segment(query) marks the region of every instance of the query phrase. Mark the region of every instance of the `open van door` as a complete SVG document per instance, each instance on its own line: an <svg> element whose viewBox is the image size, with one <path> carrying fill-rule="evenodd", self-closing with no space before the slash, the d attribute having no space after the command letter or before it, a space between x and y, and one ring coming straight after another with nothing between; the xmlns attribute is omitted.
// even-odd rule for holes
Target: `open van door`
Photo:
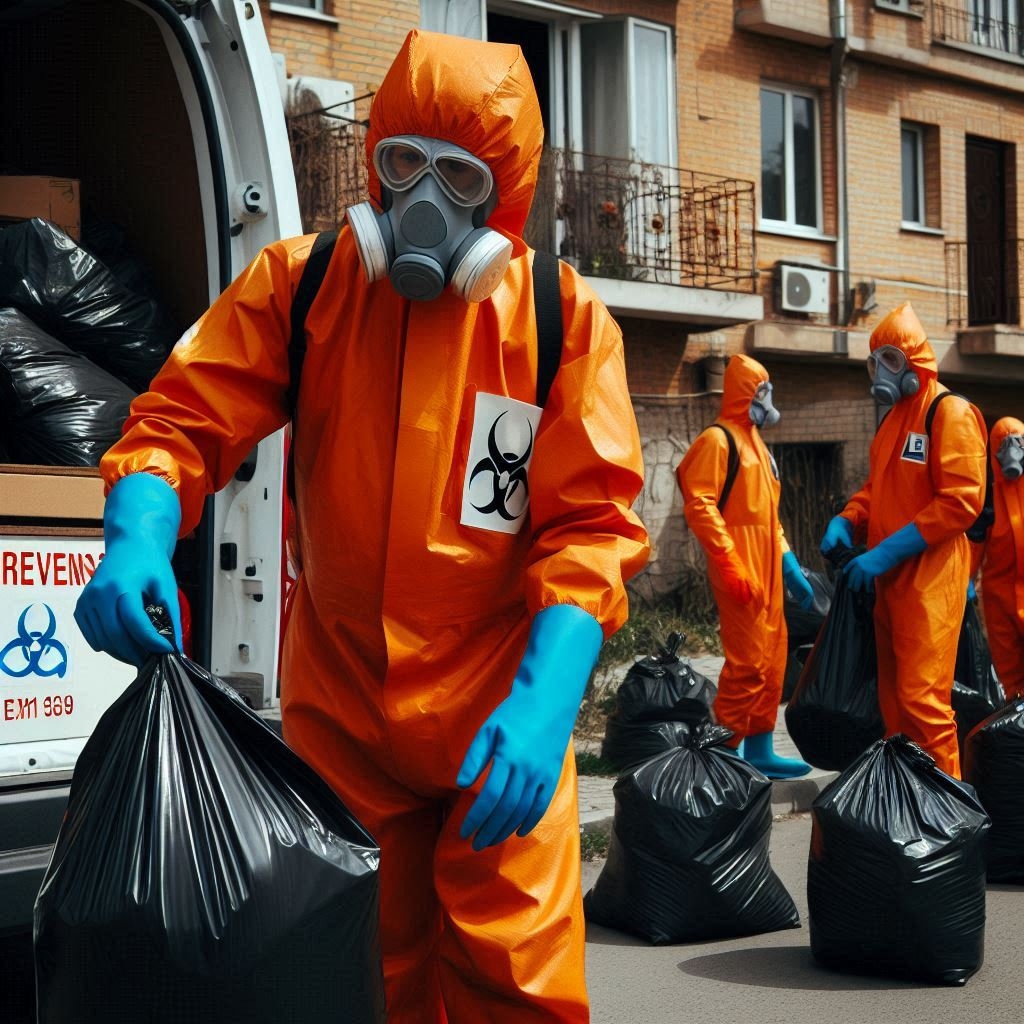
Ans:
<svg viewBox="0 0 1024 1024"><path fill-rule="evenodd" d="M115 223L147 269L167 311L183 333L266 243L301 233L299 210L277 75L256 2L139 0L15 0L0 7L0 174L55 175L78 184L84 233L89 223ZM174 566L191 612L195 659L232 683L255 708L268 707L277 700L284 479L283 435L262 440L224 490L209 500L200 528L179 543ZM105 656L71 658L61 679L61 716L52 716L53 728L36 718L0 720L0 935L31 927L33 901L62 817L72 767L99 715L135 676L133 671ZM0 649L13 640L18 679L0 674L0 704L45 664L17 636L80 637L73 621L74 586L65 575L61 601L49 602L53 619L44 611L47 584L33 576L31 593L0 592L1 596L34 608L26 617L0 621ZM98 556L103 543L96 498L102 484L94 477L89 513L62 504L47 515L0 515L0 540L19 550L52 545Z"/></svg>

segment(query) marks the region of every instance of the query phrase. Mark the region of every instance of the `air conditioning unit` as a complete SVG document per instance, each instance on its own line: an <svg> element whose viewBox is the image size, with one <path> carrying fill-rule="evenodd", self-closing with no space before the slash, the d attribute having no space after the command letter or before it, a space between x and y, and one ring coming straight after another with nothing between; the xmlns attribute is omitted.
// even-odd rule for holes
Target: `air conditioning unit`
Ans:
<svg viewBox="0 0 1024 1024"><path fill-rule="evenodd" d="M828 313L830 304L830 289L829 273L824 270L817 270L783 264L778 267L779 275L779 305L784 311L806 313Z"/></svg>
<svg viewBox="0 0 1024 1024"><path fill-rule="evenodd" d="M910 13L911 4L910 0L875 0L875 7L878 9L903 12L904 13Z"/></svg>

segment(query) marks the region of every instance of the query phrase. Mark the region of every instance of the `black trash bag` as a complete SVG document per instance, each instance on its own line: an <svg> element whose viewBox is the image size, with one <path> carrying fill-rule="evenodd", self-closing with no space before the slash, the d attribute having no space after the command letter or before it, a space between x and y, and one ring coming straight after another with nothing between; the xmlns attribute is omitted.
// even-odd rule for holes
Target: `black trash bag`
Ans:
<svg viewBox="0 0 1024 1024"><path fill-rule="evenodd" d="M110 1024L114 1021L188 1024L321 1024L326 1021L382 1024L385 1014L379 939L379 848L331 790L231 689L182 656L151 657L135 681L102 717L80 756L73 778L67 812L35 905L34 928L39 1024Z"/></svg>
<svg viewBox="0 0 1024 1024"><path fill-rule="evenodd" d="M733 733L708 721L689 731L686 745L669 750L619 778L614 787L615 811L608 858L595 884L584 898L585 917L592 922L638 936L655 945L756 934L799 926L799 914L787 890L771 868L768 849L772 822L770 781L749 763L718 748Z"/></svg>
<svg viewBox="0 0 1024 1024"><path fill-rule="evenodd" d="M992 823L986 850L987 877L990 882L1024 884L1024 700L1014 700L981 723L969 734L964 745L963 780L972 784Z"/></svg>
<svg viewBox="0 0 1024 1024"><path fill-rule="evenodd" d="M789 650L785 669L781 702L786 703L791 699L814 645L810 644L803 644Z"/></svg>
<svg viewBox="0 0 1024 1024"><path fill-rule="evenodd" d="M107 267L121 285L137 295L159 302L159 297L154 286L154 275L130 245L124 226L112 221L88 219L83 221L80 245Z"/></svg>
<svg viewBox="0 0 1024 1024"><path fill-rule="evenodd" d="M951 695L951 705L955 714L959 745L962 754L968 734L974 727L1001 708L1006 703L1006 696L995 672L987 639L978 613L976 600L967 600L958 645Z"/></svg>
<svg viewBox="0 0 1024 1024"><path fill-rule="evenodd" d="M631 666L617 691L615 708L607 719L600 755L620 771L626 771L662 752L679 745L676 737L687 735L692 725L702 723L707 718L717 692L715 685L677 655L684 638L674 631L654 654L638 660Z"/></svg>
<svg viewBox="0 0 1024 1024"><path fill-rule="evenodd" d="M814 594L812 606L807 609L802 608L799 602L786 589L784 600L784 614L788 635L788 645L790 652L803 645L814 643L829 611L835 587L826 573L804 568L803 573Z"/></svg>
<svg viewBox="0 0 1024 1024"><path fill-rule="evenodd" d="M812 805L812 831L807 884L811 950L817 962L834 969L862 974L900 977L947 985L962 985L983 963L985 916L985 840L990 820L971 786L943 773L928 754L903 734L877 741L815 799Z"/></svg>
<svg viewBox="0 0 1024 1024"><path fill-rule="evenodd" d="M81 353L136 391L145 392L180 334L156 303L125 288L104 265L51 222L36 218L0 229L0 305L18 308L52 335L77 352Z"/></svg>
<svg viewBox="0 0 1024 1024"><path fill-rule="evenodd" d="M119 380L52 337L17 309L0 308L0 416L2 444L13 462L58 466L97 466L103 454L120 436L134 393Z"/></svg>
<svg viewBox="0 0 1024 1024"><path fill-rule="evenodd" d="M849 590L844 576L837 577L831 608L817 640L807 659L785 713L787 729L803 759L815 767L827 770L843 770L885 732L877 695L877 666L873 619L873 594L865 591L855 592Z"/></svg>

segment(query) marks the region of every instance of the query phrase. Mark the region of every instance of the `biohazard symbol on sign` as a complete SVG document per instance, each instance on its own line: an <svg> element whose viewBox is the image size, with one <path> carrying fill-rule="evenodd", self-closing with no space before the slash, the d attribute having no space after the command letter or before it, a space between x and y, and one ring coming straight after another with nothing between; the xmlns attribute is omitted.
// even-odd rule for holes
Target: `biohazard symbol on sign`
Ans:
<svg viewBox="0 0 1024 1024"><path fill-rule="evenodd" d="M28 617L35 605L30 605L23 610L18 622L18 635L0 650L0 671L13 678L22 678L31 674L43 677L55 676L64 677L68 663L66 647L54 637L56 630L56 618L51 608L43 603L48 619L46 628L42 630L28 628Z"/></svg>
<svg viewBox="0 0 1024 1024"><path fill-rule="evenodd" d="M473 507L481 514L497 513L504 520L512 522L524 513L529 495L527 468L533 448L533 428L528 422L529 438L525 452L503 452L500 448L497 439L498 426L503 417L507 415L506 411L500 414L490 427L487 443L488 457L479 461L473 468L470 478L470 486L482 474L491 474L492 495L489 502L483 505L473 503Z"/></svg>

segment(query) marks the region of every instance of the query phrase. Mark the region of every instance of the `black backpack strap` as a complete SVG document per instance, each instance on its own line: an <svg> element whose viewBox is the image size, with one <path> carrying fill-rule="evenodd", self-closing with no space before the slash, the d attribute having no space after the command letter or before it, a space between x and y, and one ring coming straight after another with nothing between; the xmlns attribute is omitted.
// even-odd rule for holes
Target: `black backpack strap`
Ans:
<svg viewBox="0 0 1024 1024"><path fill-rule="evenodd" d="M983 507L976 520L965 532L969 540L975 543L983 543L994 520L993 485L993 476L988 443L986 438L986 483ZM926 414L925 430L930 440L931 427L937 407L940 401L948 396L958 394L951 391L947 391L938 393L931 403ZM957 395L965 400L970 402L964 395Z"/></svg>
<svg viewBox="0 0 1024 1024"><path fill-rule="evenodd" d="M739 457L735 441L731 432L722 424L717 422L712 424L710 428L718 428L725 434L728 446L727 471L725 481L717 503L718 509L722 511L727 501L739 469Z"/></svg>
<svg viewBox="0 0 1024 1024"><path fill-rule="evenodd" d="M538 347L538 359L536 397L536 406L543 408L561 361L563 338L563 330L558 258L549 253L538 250L534 254L532 270L534 301Z"/></svg>
<svg viewBox="0 0 1024 1024"><path fill-rule="evenodd" d="M930 404L926 413L925 428L925 432L930 440L931 428L938 404L945 398L956 394L951 391L945 391L939 393L935 396ZM962 398L965 396L957 396Z"/></svg>
<svg viewBox="0 0 1024 1024"><path fill-rule="evenodd" d="M289 384L287 394L287 409L292 422L292 433L286 472L286 485L289 498L294 499L294 450L297 404L306 347L305 321L312 304L318 294L332 256L337 238L338 231L325 231L319 233L314 242L292 301L290 317L291 333L289 343Z"/></svg>
<svg viewBox="0 0 1024 1024"><path fill-rule="evenodd" d="M332 256L338 231L325 231L319 233L312 247L292 301L290 318L291 332L289 347L290 376L287 398L289 414L294 422L306 346L305 323L309 310L319 291Z"/></svg>

